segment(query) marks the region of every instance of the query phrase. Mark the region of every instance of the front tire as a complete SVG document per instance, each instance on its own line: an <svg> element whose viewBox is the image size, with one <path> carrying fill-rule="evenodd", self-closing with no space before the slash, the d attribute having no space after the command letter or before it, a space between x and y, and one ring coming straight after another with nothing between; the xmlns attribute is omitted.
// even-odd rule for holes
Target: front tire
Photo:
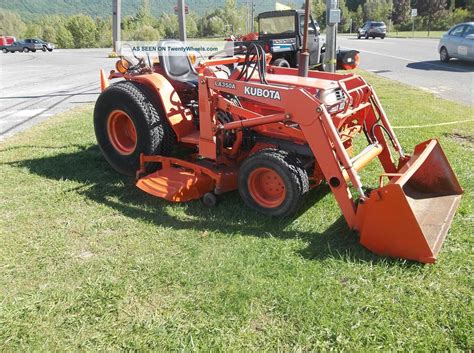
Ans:
<svg viewBox="0 0 474 353"><path fill-rule="evenodd" d="M443 46L440 50L440 60L445 63L448 63L450 61L450 57L446 48L444 47Z"/></svg>
<svg viewBox="0 0 474 353"><path fill-rule="evenodd" d="M278 217L285 217L294 214L302 202L303 195L309 191L309 181L307 172L303 169L301 161L295 156L286 151L269 148L260 151L251 156L242 163L239 173L239 191L242 199L247 206L263 214Z"/></svg>
<svg viewBox="0 0 474 353"><path fill-rule="evenodd" d="M133 176L139 168L139 158L141 153L148 155L168 155L172 152L176 137L160 107L154 104L146 87L135 82L123 81L113 85L101 93L96 103L94 111L94 126L97 142L105 158L114 169L123 174Z"/></svg>
<svg viewBox="0 0 474 353"><path fill-rule="evenodd" d="M23 52L28 53L30 51L29 48L25 48L27 47L23 48Z"/></svg>
<svg viewBox="0 0 474 353"><path fill-rule="evenodd" d="M2 51L4 53L8 53L8 50L5 48L3 48Z"/></svg>

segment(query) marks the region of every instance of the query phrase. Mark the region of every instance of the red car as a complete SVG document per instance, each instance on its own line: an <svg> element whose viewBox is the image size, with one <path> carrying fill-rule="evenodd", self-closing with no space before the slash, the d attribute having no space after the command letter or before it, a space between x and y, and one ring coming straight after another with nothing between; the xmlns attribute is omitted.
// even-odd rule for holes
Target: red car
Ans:
<svg viewBox="0 0 474 353"><path fill-rule="evenodd" d="M0 46L5 46L12 45L14 41L15 43L16 38L12 36L0 36Z"/></svg>

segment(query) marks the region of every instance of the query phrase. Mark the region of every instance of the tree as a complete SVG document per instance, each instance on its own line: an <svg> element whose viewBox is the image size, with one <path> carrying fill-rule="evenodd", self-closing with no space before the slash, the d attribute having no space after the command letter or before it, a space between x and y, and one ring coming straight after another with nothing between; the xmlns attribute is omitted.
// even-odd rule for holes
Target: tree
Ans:
<svg viewBox="0 0 474 353"><path fill-rule="evenodd" d="M466 8L469 12L469 15L472 19L474 16L474 0L466 0Z"/></svg>
<svg viewBox="0 0 474 353"><path fill-rule="evenodd" d="M312 13L315 19L321 27L325 27L326 25L326 7L325 0L314 0L313 3L313 8Z"/></svg>
<svg viewBox="0 0 474 353"><path fill-rule="evenodd" d="M393 9L391 18L395 25L403 22L409 19L410 8L410 0L395 0L393 4Z"/></svg>
<svg viewBox="0 0 474 353"><path fill-rule="evenodd" d="M56 28L56 43L58 47L63 48L73 48L74 46L74 40L72 35L68 29L63 25L60 25L60 26Z"/></svg>
<svg viewBox="0 0 474 353"><path fill-rule="evenodd" d="M364 1L362 0L347 0L347 6L350 11L356 12L358 7L363 5Z"/></svg>
<svg viewBox="0 0 474 353"><path fill-rule="evenodd" d="M233 30L234 33L245 28L246 15L246 11L244 7L238 8L236 0L226 0L224 6L221 16L218 16L224 21L224 25L230 26Z"/></svg>
<svg viewBox="0 0 474 353"><path fill-rule="evenodd" d="M447 0L417 0L417 7L419 16L424 16L428 18L428 36L433 22L433 21L437 20L446 13L447 4Z"/></svg>
<svg viewBox="0 0 474 353"><path fill-rule="evenodd" d="M0 34L9 35L17 37L20 37L23 33L25 31L26 27L25 23L21 20L20 16L15 13L0 8Z"/></svg>
<svg viewBox="0 0 474 353"><path fill-rule="evenodd" d="M187 36L191 38L196 37L198 33L198 29L196 19L195 21L196 16L194 15L190 15L186 16L186 28Z"/></svg>
<svg viewBox="0 0 474 353"><path fill-rule="evenodd" d="M131 34L130 39L130 40L141 41L157 41L161 38L161 34L159 30L156 29L149 25L143 25L143 26L139 28Z"/></svg>
<svg viewBox="0 0 474 353"><path fill-rule="evenodd" d="M151 9L149 0L142 0L137 13L135 17L137 22L141 24L145 24L150 25L152 24L154 19L151 12Z"/></svg>
<svg viewBox="0 0 474 353"><path fill-rule="evenodd" d="M220 35L224 33L224 29L225 25L224 20L220 17L215 15L209 18L208 18L205 29L205 35L215 36L216 35Z"/></svg>
<svg viewBox="0 0 474 353"><path fill-rule="evenodd" d="M25 29L22 35L26 38L33 38L40 37L41 31L41 26L37 23L33 22L27 24Z"/></svg>
<svg viewBox="0 0 474 353"><path fill-rule="evenodd" d="M96 26L94 21L91 17L86 15L79 14L71 17L68 22L67 28L72 35L74 43L74 48L80 48L97 47L96 38Z"/></svg>
<svg viewBox="0 0 474 353"><path fill-rule="evenodd" d="M44 26L42 29L41 39L42 39L48 42L55 43L56 43L56 32L55 28L49 25L48 26Z"/></svg>
<svg viewBox="0 0 474 353"><path fill-rule="evenodd" d="M96 42L98 47L104 48L111 47L112 45L112 22L111 18L105 19L100 18L96 18L95 20L96 30Z"/></svg>
<svg viewBox="0 0 474 353"><path fill-rule="evenodd" d="M338 31L343 32L348 32L351 24L351 15L346 5L346 1L344 0L339 0L339 8L341 11L341 21L338 26Z"/></svg>
<svg viewBox="0 0 474 353"><path fill-rule="evenodd" d="M390 12L392 7L392 0L367 0L363 6L364 17L364 21L372 20L377 21L384 21L389 19Z"/></svg>
<svg viewBox="0 0 474 353"><path fill-rule="evenodd" d="M355 30L363 25L364 21L364 17L363 10L361 5L359 5L356 10L353 14L353 26L354 30Z"/></svg>
<svg viewBox="0 0 474 353"><path fill-rule="evenodd" d="M176 15L164 14L159 18L160 27L162 31L167 38L178 38L179 36L179 24L178 19Z"/></svg>

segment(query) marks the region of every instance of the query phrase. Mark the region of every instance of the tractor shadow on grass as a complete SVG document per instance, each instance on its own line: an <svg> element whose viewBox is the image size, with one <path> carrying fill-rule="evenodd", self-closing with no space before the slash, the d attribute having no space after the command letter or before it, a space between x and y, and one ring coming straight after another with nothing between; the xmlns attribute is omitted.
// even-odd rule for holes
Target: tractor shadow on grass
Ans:
<svg viewBox="0 0 474 353"><path fill-rule="evenodd" d="M342 216L322 232L294 230L290 225L294 222L299 222L299 218L314 204L329 195L330 191L327 186L322 186L309 194L297 215L293 217L278 219L262 216L245 207L236 191L223 195L221 202L216 208L208 209L198 201L182 204L174 204L146 194L134 186L133 178L121 176L112 169L103 158L97 146L70 146L79 150L71 153L59 153L52 156L15 162L10 165L22 168L27 168L30 172L52 180L69 180L81 183L83 185L66 191L80 194L95 202L100 203L112 208L133 219L140 219L166 228L207 232L214 231L231 235L245 235L263 238L300 239L307 243L306 248L298 251L304 259L323 260L329 258L335 258L350 262L390 263L400 265L401 261L379 257L371 253L359 244L357 234L348 228Z"/></svg>

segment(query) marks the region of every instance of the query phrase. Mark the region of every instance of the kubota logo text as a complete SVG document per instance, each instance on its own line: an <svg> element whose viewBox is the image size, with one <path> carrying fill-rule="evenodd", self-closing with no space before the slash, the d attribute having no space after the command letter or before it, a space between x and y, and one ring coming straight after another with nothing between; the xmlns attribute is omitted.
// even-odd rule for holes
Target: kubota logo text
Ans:
<svg viewBox="0 0 474 353"><path fill-rule="evenodd" d="M269 98L275 100L281 100L280 92L276 90L257 88L258 87L253 87L245 86L244 89L244 94L252 96L267 98Z"/></svg>

